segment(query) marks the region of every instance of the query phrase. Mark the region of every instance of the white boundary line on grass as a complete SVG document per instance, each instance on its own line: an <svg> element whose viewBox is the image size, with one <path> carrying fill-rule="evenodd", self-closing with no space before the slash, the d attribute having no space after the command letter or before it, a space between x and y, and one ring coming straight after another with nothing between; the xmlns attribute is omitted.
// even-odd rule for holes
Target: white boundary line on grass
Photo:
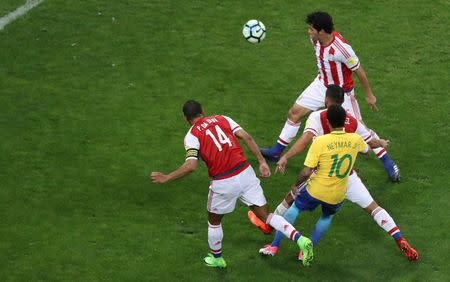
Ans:
<svg viewBox="0 0 450 282"><path fill-rule="evenodd" d="M33 8L35 7L44 1L45 0L27 0L26 3L21 6L14 11L8 14L1 18L0 19L0 30L3 30L5 26L19 17L23 15Z"/></svg>

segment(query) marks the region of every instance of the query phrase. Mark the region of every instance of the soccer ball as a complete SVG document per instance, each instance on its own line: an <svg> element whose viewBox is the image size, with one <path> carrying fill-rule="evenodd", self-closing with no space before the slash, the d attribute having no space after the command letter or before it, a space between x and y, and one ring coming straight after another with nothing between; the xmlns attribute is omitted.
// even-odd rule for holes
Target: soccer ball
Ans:
<svg viewBox="0 0 450 282"><path fill-rule="evenodd" d="M250 20L244 25L243 30L243 35L246 40L251 43L258 43L262 41L265 38L266 34L266 29L263 23L260 21L253 19L251 20Z"/></svg>

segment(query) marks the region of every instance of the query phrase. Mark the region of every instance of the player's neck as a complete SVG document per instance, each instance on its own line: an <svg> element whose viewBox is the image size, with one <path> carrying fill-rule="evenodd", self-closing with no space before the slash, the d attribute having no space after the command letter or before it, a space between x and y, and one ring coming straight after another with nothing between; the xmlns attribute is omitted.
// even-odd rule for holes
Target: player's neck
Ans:
<svg viewBox="0 0 450 282"><path fill-rule="evenodd" d="M192 125L193 125L199 120L203 118L204 117L202 114L202 116L194 118L195 119L189 120L189 124Z"/></svg>
<svg viewBox="0 0 450 282"><path fill-rule="evenodd" d="M323 37L319 39L319 41L322 46L326 46L330 44L333 40L335 35L326 33L322 36Z"/></svg>

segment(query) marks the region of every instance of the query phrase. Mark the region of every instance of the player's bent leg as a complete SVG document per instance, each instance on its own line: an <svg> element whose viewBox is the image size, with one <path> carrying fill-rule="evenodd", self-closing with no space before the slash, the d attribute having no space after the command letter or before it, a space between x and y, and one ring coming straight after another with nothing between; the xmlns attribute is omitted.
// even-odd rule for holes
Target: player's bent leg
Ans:
<svg viewBox="0 0 450 282"><path fill-rule="evenodd" d="M262 154L268 161L275 162L279 160L281 154L284 150L295 137L299 131L301 118L308 114L312 111L297 104L294 104L288 113L288 117L276 143L274 147L270 148L259 148Z"/></svg>
<svg viewBox="0 0 450 282"><path fill-rule="evenodd" d="M373 203L377 206L371 213L372 216L379 226L387 232L395 241L397 245L404 254L409 261L418 261L418 254L416 250L411 247L403 236L401 235L400 230L393 219L386 210L379 206L374 202L370 205L374 206Z"/></svg>
<svg viewBox="0 0 450 282"><path fill-rule="evenodd" d="M277 247L277 248L271 248L269 249L267 245L260 249L260 254L265 255L274 255L278 249L279 244L284 235L293 241L297 243L301 235L292 225L292 224L282 217L278 215L273 214L269 214L266 222L272 226L277 230L276 234L275 239L269 247ZM285 216L291 214L296 216L291 218L291 222L295 221L295 217L299 214L299 209L293 204ZM293 212L289 213L292 209Z"/></svg>
<svg viewBox="0 0 450 282"><path fill-rule="evenodd" d="M268 234L272 233L273 231L273 227L266 223L267 218L269 214L268 210L266 205L259 207L255 205L251 205L253 206L250 206L251 211L248 212L248 217L251 223L260 229L263 233Z"/></svg>
<svg viewBox="0 0 450 282"><path fill-rule="evenodd" d="M401 178L400 171L397 164L394 163L390 158L387 152L384 148L374 148L373 151L376 155L382 162L384 167L392 182L399 182ZM379 139L378 135L372 130L370 130L371 133L373 137Z"/></svg>

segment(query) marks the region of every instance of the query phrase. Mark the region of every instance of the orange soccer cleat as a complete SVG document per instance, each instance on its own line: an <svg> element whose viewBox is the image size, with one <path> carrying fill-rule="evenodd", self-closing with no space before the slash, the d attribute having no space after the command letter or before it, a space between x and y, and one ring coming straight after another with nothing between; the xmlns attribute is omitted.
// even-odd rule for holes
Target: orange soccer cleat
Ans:
<svg viewBox="0 0 450 282"><path fill-rule="evenodd" d="M396 242L398 246L405 255L409 261L417 261L418 259L418 255L417 251L410 246L406 240L403 237L399 239Z"/></svg>
<svg viewBox="0 0 450 282"><path fill-rule="evenodd" d="M252 211L248 211L248 217L251 223L260 229L263 233L268 234L272 233L274 228L260 220Z"/></svg>

